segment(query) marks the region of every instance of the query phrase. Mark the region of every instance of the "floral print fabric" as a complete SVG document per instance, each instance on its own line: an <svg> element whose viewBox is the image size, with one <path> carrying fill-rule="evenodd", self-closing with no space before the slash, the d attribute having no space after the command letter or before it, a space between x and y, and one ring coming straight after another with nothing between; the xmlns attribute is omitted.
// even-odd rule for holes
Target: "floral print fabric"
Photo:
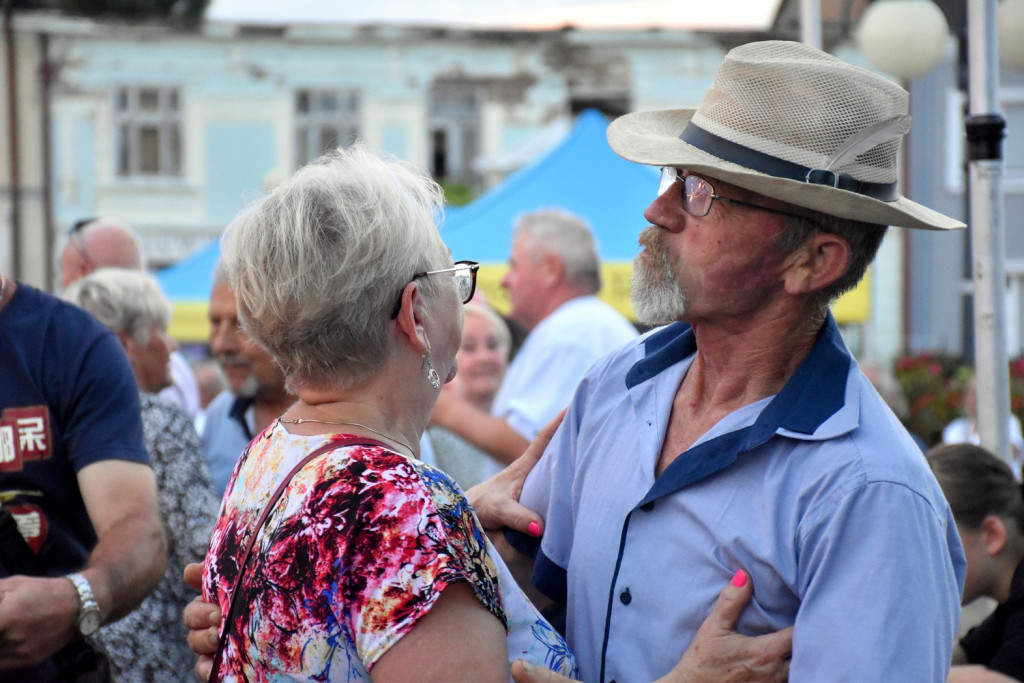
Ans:
<svg viewBox="0 0 1024 683"><path fill-rule="evenodd" d="M447 586L456 581L468 581L479 599L508 629L510 654L573 676L576 664L562 640L527 601L490 545L459 487L443 472L378 445L342 446L314 459L295 475L259 533L236 602L236 614L227 638L222 674L250 680L366 681L375 662L424 616ZM219 603L225 615L242 553L267 502L285 476L304 456L328 442L329 438L290 435L278 421L255 439L243 455L228 489L207 559L204 586L206 597Z"/></svg>

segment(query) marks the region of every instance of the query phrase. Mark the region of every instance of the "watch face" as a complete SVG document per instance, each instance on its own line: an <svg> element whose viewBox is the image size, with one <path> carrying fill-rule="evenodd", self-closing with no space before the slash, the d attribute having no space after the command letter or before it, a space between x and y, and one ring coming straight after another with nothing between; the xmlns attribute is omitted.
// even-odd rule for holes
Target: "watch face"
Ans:
<svg viewBox="0 0 1024 683"><path fill-rule="evenodd" d="M79 624L79 630L82 635L87 636L91 635L99 628L101 621L101 616L98 609L86 611L81 617Z"/></svg>

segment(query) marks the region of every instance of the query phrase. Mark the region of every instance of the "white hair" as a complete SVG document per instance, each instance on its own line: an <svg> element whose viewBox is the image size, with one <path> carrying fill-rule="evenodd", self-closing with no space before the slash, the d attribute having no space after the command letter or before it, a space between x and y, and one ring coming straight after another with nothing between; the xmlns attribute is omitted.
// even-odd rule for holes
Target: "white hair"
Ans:
<svg viewBox="0 0 1024 683"><path fill-rule="evenodd" d="M164 330L170 321L172 310L157 281L150 275L139 271L120 268L101 268L73 282L61 292L61 298L85 310L111 331L117 333L124 332L140 345L148 345L155 325Z"/></svg>
<svg viewBox="0 0 1024 683"><path fill-rule="evenodd" d="M553 253L562 259L566 280L590 293L596 293L601 286L600 263L593 234L590 228L582 218L560 209L544 209L521 215L517 221L513 235L526 235L530 237L529 250L534 257L540 253Z"/></svg>
<svg viewBox="0 0 1024 683"><path fill-rule="evenodd" d="M403 289L416 272L450 267L453 261L433 222L444 201L440 186L404 162L382 159L358 145L330 152L298 172L236 218L228 228L222 242L223 264L236 297L240 323L249 335L280 363L291 391L302 385L348 384L369 375L384 362L387 349L387 324ZM423 278L418 281L428 299L444 284L454 287L453 278Z"/></svg>

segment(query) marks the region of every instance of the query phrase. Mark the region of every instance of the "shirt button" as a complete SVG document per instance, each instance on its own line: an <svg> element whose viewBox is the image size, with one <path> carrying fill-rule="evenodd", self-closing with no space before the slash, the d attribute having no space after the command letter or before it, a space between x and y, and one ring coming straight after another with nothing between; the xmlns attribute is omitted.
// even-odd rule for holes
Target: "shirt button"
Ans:
<svg viewBox="0 0 1024 683"><path fill-rule="evenodd" d="M632 599L628 586L620 594L619 598L621 603L625 605L629 605Z"/></svg>
<svg viewBox="0 0 1024 683"><path fill-rule="evenodd" d="M645 503L640 506L640 510L645 512L649 512L654 509L655 503L652 501L648 501L650 502Z"/></svg>

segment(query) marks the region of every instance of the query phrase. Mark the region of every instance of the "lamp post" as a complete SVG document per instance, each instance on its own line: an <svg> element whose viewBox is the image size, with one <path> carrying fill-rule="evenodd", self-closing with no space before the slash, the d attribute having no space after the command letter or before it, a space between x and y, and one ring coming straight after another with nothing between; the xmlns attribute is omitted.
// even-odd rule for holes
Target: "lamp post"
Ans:
<svg viewBox="0 0 1024 683"><path fill-rule="evenodd" d="M1006 347L1004 250L1005 238L1002 195L1002 139L1005 122L998 112L998 71L995 58L995 28L996 0L968 0L969 113L966 121L969 206L968 222L971 231L974 298L975 362L978 400L978 429L982 445L1008 461L1011 457L1007 426L1010 420L1008 361ZM895 76L910 79L923 75L936 66L941 57L947 31L945 18L931 0L878 0L865 11L860 28L861 47L866 57L879 68ZM1020 32L1003 43L1019 49ZM941 32L934 46L917 33L928 31L928 40L934 40L941 24ZM1013 8L1024 0L1003 0ZM937 57L929 67L924 56Z"/></svg>

